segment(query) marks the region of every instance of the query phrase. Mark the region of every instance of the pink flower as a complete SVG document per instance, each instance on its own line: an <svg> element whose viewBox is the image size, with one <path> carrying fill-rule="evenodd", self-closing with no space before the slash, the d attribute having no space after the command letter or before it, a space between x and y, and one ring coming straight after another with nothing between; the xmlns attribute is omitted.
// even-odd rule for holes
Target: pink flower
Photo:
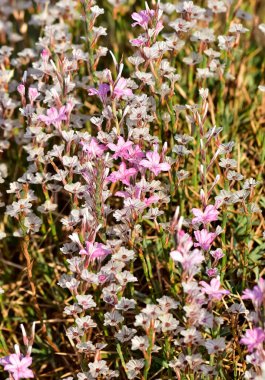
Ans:
<svg viewBox="0 0 265 380"><path fill-rule="evenodd" d="M170 255L173 260L181 263L183 269L189 273L192 273L196 267L200 266L200 264L204 261L204 257L201 251L197 249L196 249L192 251L182 251L176 250L171 252Z"/></svg>
<svg viewBox="0 0 265 380"><path fill-rule="evenodd" d="M250 329L246 330L245 336L240 340L240 344L241 343L248 346L249 353L250 352L251 352L261 344L264 342L265 338L265 333L263 329L261 328L253 328L255 329Z"/></svg>
<svg viewBox="0 0 265 380"><path fill-rule="evenodd" d="M114 159L119 158L117 157L125 158L129 148L132 146L132 142L128 140L128 141L125 142L124 138L121 136L119 136L117 144L110 143L107 145L111 150L115 152L113 156Z"/></svg>
<svg viewBox="0 0 265 380"><path fill-rule="evenodd" d="M57 127L59 127L62 121L67 119L66 112L66 108L67 107L63 106L58 110L54 107L51 108L47 110L47 115L39 115L38 119L45 123L47 125L51 125L51 124Z"/></svg>
<svg viewBox="0 0 265 380"><path fill-rule="evenodd" d="M224 294L225 295L226 295L230 293L228 290L225 290L221 288L221 285L220 280L217 276L217 278L213 278L210 282L210 284L208 284L204 281L200 281L200 285L201 284L203 288L202 289L203 293L207 294L211 300L220 300Z"/></svg>
<svg viewBox="0 0 265 380"><path fill-rule="evenodd" d="M216 237L216 233L213 233L209 232L205 229L202 230L193 232L198 243L195 243L194 246L196 247L200 247L204 250L206 251L209 250L211 245Z"/></svg>
<svg viewBox="0 0 265 380"><path fill-rule="evenodd" d="M29 99L31 104L33 104L33 102L37 99L40 94L37 89L33 87L29 87L28 92Z"/></svg>
<svg viewBox="0 0 265 380"><path fill-rule="evenodd" d="M117 82L114 87L113 94L115 98L119 99L124 96L132 96L133 94L131 89L127 87L127 81L125 78L121 77Z"/></svg>
<svg viewBox="0 0 265 380"><path fill-rule="evenodd" d="M49 50L43 49L41 53L41 57L45 63L47 63L50 56L49 52L47 51Z"/></svg>
<svg viewBox="0 0 265 380"><path fill-rule="evenodd" d="M189 234L185 233L185 231L183 230L178 230L177 233L177 244L178 242L177 250L181 251L182 252L189 251L193 245L193 243L192 239Z"/></svg>
<svg viewBox="0 0 265 380"><path fill-rule="evenodd" d="M17 380L27 378L34 378L34 375L32 370L28 368L32 363L32 358L30 357L22 357L21 355L15 354L10 354L6 359L6 363L4 366L4 370L5 370L11 373L14 379L15 380Z"/></svg>
<svg viewBox="0 0 265 380"><path fill-rule="evenodd" d="M247 289L243 291L243 294L242 299L251 299L253 303L254 306L260 306L265 298L265 280L262 278L260 278L257 285L255 286L254 286L253 290Z"/></svg>
<svg viewBox="0 0 265 380"><path fill-rule="evenodd" d="M216 268L208 268L206 272L209 277L216 277L218 273L218 269Z"/></svg>
<svg viewBox="0 0 265 380"><path fill-rule="evenodd" d="M148 40L143 36L140 35L138 38L130 40L130 44L131 42L132 46L136 46L138 47L142 46L146 44Z"/></svg>
<svg viewBox="0 0 265 380"><path fill-rule="evenodd" d="M107 149L103 144L99 144L96 138L92 137L90 141L91 142L86 142L82 141L80 144L83 146L83 150L86 154L87 152L88 157L92 159L92 158L101 157L106 149Z"/></svg>
<svg viewBox="0 0 265 380"><path fill-rule="evenodd" d="M88 94L92 96L95 95L97 95L103 103L105 103L107 99L108 95L108 93L110 90L110 86L108 84L104 83L102 84L100 84L98 90L94 88L90 88L88 91Z"/></svg>
<svg viewBox="0 0 265 380"><path fill-rule="evenodd" d="M153 205L151 204L155 204L159 201L160 197L156 195L152 195L154 196L150 196L149 198L144 198L144 203L148 206Z"/></svg>
<svg viewBox="0 0 265 380"><path fill-rule="evenodd" d="M138 25L144 28L145 30L148 29L148 25L150 20L154 17L155 13L155 11L153 10L143 10L138 13L134 12L131 17L132 17L132 19L136 21L132 25L133 27L137 25Z"/></svg>
<svg viewBox="0 0 265 380"><path fill-rule="evenodd" d="M215 250L210 251L211 256L215 259L215 262L218 262L223 256L224 258L224 254L221 248L218 248Z"/></svg>
<svg viewBox="0 0 265 380"><path fill-rule="evenodd" d="M144 156L144 154L139 145L137 145L129 147L128 152L125 156L124 158L128 161L133 164L138 165L141 160Z"/></svg>
<svg viewBox="0 0 265 380"><path fill-rule="evenodd" d="M219 220L218 219L218 217L219 213L216 208L216 207L212 205L209 205L205 208L204 212L199 209L195 208L192 209L193 215L194 213L195 218L192 219L192 223L194 224L198 223L202 223L205 225L213 221Z"/></svg>
<svg viewBox="0 0 265 380"><path fill-rule="evenodd" d="M127 81L125 78L121 77L114 86L113 93L113 97L119 99L124 96L132 96L133 94L131 89L127 87ZM103 103L106 103L108 97L108 93L109 93L111 88L109 84L103 83L104 84L100 84L98 89L94 88L90 88L88 91L89 96L90 95L97 95Z"/></svg>
<svg viewBox="0 0 265 380"><path fill-rule="evenodd" d="M101 243L96 243L98 242L93 243L88 241L86 243L86 249L82 249L79 253L82 255L87 255L92 260L99 258L103 259L111 253L111 250L105 245Z"/></svg>
<svg viewBox="0 0 265 380"><path fill-rule="evenodd" d="M139 164L144 167L149 169L151 171L157 176L161 171L166 171L170 170L170 166L168 163L164 162L160 163L160 157L159 153L155 150L154 152L149 151L148 153L147 151L146 158L148 159L141 160Z"/></svg>
<svg viewBox="0 0 265 380"><path fill-rule="evenodd" d="M127 169L126 166L126 165L123 161L120 166L118 171L115 171L110 174L107 178L110 182L115 182L120 181L125 184L129 186L130 184L129 180L131 179L129 178L137 174L137 170L135 168L131 168Z"/></svg>
<svg viewBox="0 0 265 380"><path fill-rule="evenodd" d="M21 96L25 96L25 86L23 84L19 84L17 87L17 90Z"/></svg>

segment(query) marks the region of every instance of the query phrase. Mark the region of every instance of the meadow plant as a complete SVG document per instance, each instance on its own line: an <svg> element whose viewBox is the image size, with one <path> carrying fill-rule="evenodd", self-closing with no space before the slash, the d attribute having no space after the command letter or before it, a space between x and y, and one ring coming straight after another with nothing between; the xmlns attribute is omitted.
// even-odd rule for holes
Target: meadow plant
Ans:
<svg viewBox="0 0 265 380"><path fill-rule="evenodd" d="M0 12L1 64L0 95L1 129L0 152L3 161L0 165L1 207L6 210L1 214L0 233L2 272L0 294L2 318L0 335L1 365L10 380L40 378L73 380L112 379L251 379L262 380L265 375L265 343L264 216L265 199L262 190L265 157L264 108L264 60L265 28L260 15L264 10L263 2L223 0L165 2L70 0L21 0L15 3L3 0ZM31 337L27 336L23 323L19 334L17 327L22 322L26 325L33 323ZM21 354L22 341L26 349Z"/></svg>

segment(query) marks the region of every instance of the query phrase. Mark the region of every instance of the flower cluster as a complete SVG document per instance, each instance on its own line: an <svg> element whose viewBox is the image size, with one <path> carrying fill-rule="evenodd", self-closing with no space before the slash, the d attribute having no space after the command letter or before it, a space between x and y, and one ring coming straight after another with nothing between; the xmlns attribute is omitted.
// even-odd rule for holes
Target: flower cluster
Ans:
<svg viewBox="0 0 265 380"><path fill-rule="evenodd" d="M264 375L265 349L264 343L265 341L265 280L261 277L257 283L252 290L248 289L244 290L242 297L243 300L251 300L252 304L254 308L254 312L250 314L247 319L249 324L250 324L250 328L246 329L244 336L241 337L240 343L246 346L249 354L246 358L247 363L249 363L253 365L254 370L247 371L246 378L249 379L261 379Z"/></svg>
<svg viewBox="0 0 265 380"><path fill-rule="evenodd" d="M3 252L11 243L10 256L3 258L3 264L26 269L11 290L4 284L0 301L7 302L7 292L24 288L22 299L12 310L17 319L22 315L20 304L42 326L37 335L35 352L51 356L51 349L58 353L42 366L37 359L33 371L31 354L34 334L28 339L22 326L22 336L27 354L21 354L17 344L14 353L0 359L0 363L11 379L33 378L35 371L40 377L61 376L66 380L175 378L180 379L233 378L260 379L264 371L265 354L264 303L265 286L262 277L254 288L245 290L260 265L262 254L262 216L258 201L264 206L259 190L260 169L252 169L246 157L247 152L263 171L265 156L256 157L253 146L243 154L239 139L241 125L251 124L257 146L264 144L264 136L259 135L257 119L263 118L264 86L259 84L260 94L252 94L254 107L247 116L243 112L238 122L235 115L243 108L250 107L251 98L246 89L259 75L244 79L248 60L242 50L257 28L252 16L232 1L205 1L205 8L191 1L171 2L153 2L129 14L130 7L125 0L104 0L102 9L95 0L21 1L14 12L5 0L2 13L6 28L0 23L0 37L5 43L0 50L1 73L0 88L0 151L5 161L0 165L1 207L6 206L0 223ZM40 32L35 48L26 47L17 53L22 39L13 29L13 16L21 33L28 28ZM255 313L250 313L237 296L244 290L242 299L252 301ZM248 371L243 376L242 369L246 368L242 345L247 346ZM54 296L54 300L49 300L39 282ZM238 99L241 87L244 99L240 107ZM257 49L252 55L260 67ZM264 35L264 23L257 29ZM13 253L14 240L19 242Z"/></svg>

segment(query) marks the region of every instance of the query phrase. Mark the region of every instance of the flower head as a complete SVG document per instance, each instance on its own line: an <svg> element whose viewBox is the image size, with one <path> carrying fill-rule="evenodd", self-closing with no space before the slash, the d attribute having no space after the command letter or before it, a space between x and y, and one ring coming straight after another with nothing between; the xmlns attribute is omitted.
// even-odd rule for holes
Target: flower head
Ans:
<svg viewBox="0 0 265 380"><path fill-rule="evenodd" d="M203 212L202 210L195 208L193 208L192 211L195 217L195 218L191 219L193 224L198 223L202 223L205 225L213 221L214 221L218 220L218 216L219 212L217 211L216 207L212 205L208 205Z"/></svg>
<svg viewBox="0 0 265 380"><path fill-rule="evenodd" d="M207 294L211 300L219 300L221 299L223 295L228 295L230 292L227 290L221 288L221 285L220 280L217 276L217 278L213 278L210 282L210 284L208 284L204 281L200 281L200 285L201 283L203 293Z"/></svg>
<svg viewBox="0 0 265 380"><path fill-rule="evenodd" d="M92 96L95 95L97 95L103 103L105 103L107 99L108 95L108 93L110 90L110 86L108 84L104 83L102 84L100 84L98 89L94 88L90 88L88 91L88 94Z"/></svg>
<svg viewBox="0 0 265 380"><path fill-rule="evenodd" d="M82 249L79 253L82 255L88 255L90 258L92 260L100 258L102 259L104 258L111 253L111 250L105 245L101 243L96 242L94 243L87 241L86 244L86 249Z"/></svg>
<svg viewBox="0 0 265 380"><path fill-rule="evenodd" d="M132 25L133 27L137 25L141 26L144 30L148 29L148 25L150 21L151 21L155 14L155 12L156 11L147 9L148 10L143 10L138 13L134 12L131 17L135 21Z"/></svg>
<svg viewBox="0 0 265 380"><path fill-rule="evenodd" d="M12 374L14 380L16 380L28 378L32 378L35 376L34 375L32 370L28 368L32 363L32 358L28 356L24 357L15 353L8 356L8 357L4 358L5 360L3 364L4 366L4 370L5 370Z"/></svg>
<svg viewBox="0 0 265 380"><path fill-rule="evenodd" d="M260 306L262 303L265 297L265 280L262 278L260 278L257 285L251 290L249 289L244 290L243 293L242 299L251 299L253 303L254 306Z"/></svg>
<svg viewBox="0 0 265 380"><path fill-rule="evenodd" d="M249 352L251 352L256 348L262 343L265 341L265 333L263 329L261 328L253 328L255 329L250 329L246 330L245 336L240 340L240 343L247 345Z"/></svg>
<svg viewBox="0 0 265 380"><path fill-rule="evenodd" d="M110 143L107 145L111 150L115 152L113 155L114 160L115 159L119 157L123 158L127 155L128 151L128 149L132 146L132 142L128 140L126 142L122 136L119 136L118 141L116 144L112 143Z"/></svg>
<svg viewBox="0 0 265 380"><path fill-rule="evenodd" d="M51 124L57 127L61 124L62 121L67 119L66 112L66 107L64 106L62 106L58 111L57 108L53 107L47 110L47 115L39 115L38 119L43 122L47 125L51 125Z"/></svg>
<svg viewBox="0 0 265 380"><path fill-rule="evenodd" d="M147 151L146 158L148 159L144 159L140 161L140 165L144 167L149 169L151 171L157 176L161 171L168 171L170 170L170 166L168 163L164 162L160 163L161 159L159 154L156 149L154 152L149 151L148 153Z"/></svg>
<svg viewBox="0 0 265 380"><path fill-rule="evenodd" d="M129 178L137 174L137 170L135 168L131 168L127 169L126 166L126 165L123 161L120 166L118 171L115 171L110 174L107 178L110 182L115 182L120 181L125 184L129 186L130 184L129 180L131 179Z"/></svg>
<svg viewBox="0 0 265 380"><path fill-rule="evenodd" d="M197 247L201 247L203 250L208 251L210 248L213 242L216 237L216 233L213 233L209 232L205 229L202 230L193 232L198 243L195 243L194 246Z"/></svg>
<svg viewBox="0 0 265 380"><path fill-rule="evenodd" d="M121 79L120 77L114 87L113 94L114 97L118 99L119 99L124 96L132 96L133 94L131 89L127 87L127 81L125 78L121 77Z"/></svg>

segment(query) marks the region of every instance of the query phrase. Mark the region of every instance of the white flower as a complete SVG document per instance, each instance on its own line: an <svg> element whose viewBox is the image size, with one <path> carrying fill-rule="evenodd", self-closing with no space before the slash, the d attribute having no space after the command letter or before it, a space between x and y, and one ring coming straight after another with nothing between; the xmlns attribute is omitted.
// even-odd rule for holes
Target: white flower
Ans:
<svg viewBox="0 0 265 380"><path fill-rule="evenodd" d="M205 342L204 345L206 348L209 354L212 354L220 352L225 350L226 347L225 340L224 338L219 338L215 339L210 339Z"/></svg>
<svg viewBox="0 0 265 380"><path fill-rule="evenodd" d="M129 328L126 326L122 326L121 330L118 331L115 335L115 336L119 341L123 343L127 341L131 341L134 335L135 335L137 331L138 330Z"/></svg>
<svg viewBox="0 0 265 380"><path fill-rule="evenodd" d="M126 311L130 309L134 309L136 304L136 301L133 299L128 299L124 297L121 297L121 298L118 303L118 304L115 305L115 307L117 310L121 310Z"/></svg>
<svg viewBox="0 0 265 380"><path fill-rule="evenodd" d="M132 338L131 343L132 344L131 349L134 350L140 350L144 352L146 351L149 346L148 336L136 336Z"/></svg>
<svg viewBox="0 0 265 380"><path fill-rule="evenodd" d="M173 316L171 313L167 313L159 317L160 322L161 320L161 326L162 332L172 331L174 330L178 327L179 323Z"/></svg>
<svg viewBox="0 0 265 380"><path fill-rule="evenodd" d="M97 306L93 299L92 295L77 295L76 298L79 305L83 307L84 310L89 309Z"/></svg>
<svg viewBox="0 0 265 380"><path fill-rule="evenodd" d="M116 311L111 312L107 312L104 316L104 325L107 326L116 326L120 323L123 322L124 318L120 313L115 310Z"/></svg>
<svg viewBox="0 0 265 380"><path fill-rule="evenodd" d="M109 370L105 360L99 360L101 361L96 361L93 363L89 363L88 366L91 374L94 378L98 378L101 374L102 375L104 376L108 371Z"/></svg>

